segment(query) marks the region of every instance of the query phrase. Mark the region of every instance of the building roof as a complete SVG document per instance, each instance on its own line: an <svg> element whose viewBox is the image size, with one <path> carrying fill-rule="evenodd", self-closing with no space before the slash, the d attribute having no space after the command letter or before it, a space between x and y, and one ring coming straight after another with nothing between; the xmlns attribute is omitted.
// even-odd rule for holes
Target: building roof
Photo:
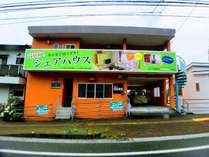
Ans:
<svg viewBox="0 0 209 157"><path fill-rule="evenodd" d="M191 63L187 65L187 69L191 68L192 67L209 67L209 62L191 62Z"/></svg>
<svg viewBox="0 0 209 157"><path fill-rule="evenodd" d="M5 44L0 44L0 51L17 51L22 50L23 51L27 48L31 48L31 46L29 45L19 45Z"/></svg>
<svg viewBox="0 0 209 157"><path fill-rule="evenodd" d="M30 26L28 27L29 33L32 37L36 38L47 37L57 37L68 38L66 37L73 38L77 38L81 40L81 42L92 43L96 44L100 43L105 44L121 44L123 39L126 38L128 42L128 44L133 45L154 46L159 46L163 45L168 41L172 39L175 35L175 29L152 28L144 27L138 27L116 26L98 26L73 25L69 26Z"/></svg>
<svg viewBox="0 0 209 157"><path fill-rule="evenodd" d="M192 71L190 71L194 74L198 75L205 74L209 74L209 62L192 62L187 66L187 70L191 69L192 67Z"/></svg>

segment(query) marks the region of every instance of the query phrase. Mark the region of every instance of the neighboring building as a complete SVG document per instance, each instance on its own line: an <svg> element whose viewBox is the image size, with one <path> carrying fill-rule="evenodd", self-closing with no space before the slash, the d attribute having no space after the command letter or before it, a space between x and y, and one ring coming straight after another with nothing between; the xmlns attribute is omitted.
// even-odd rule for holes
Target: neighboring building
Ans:
<svg viewBox="0 0 209 157"><path fill-rule="evenodd" d="M184 107L187 108L188 106L188 112L190 112L200 114L200 113L204 114L204 113L208 114L209 112L209 62L191 62L187 67L187 81L186 85L183 89Z"/></svg>
<svg viewBox="0 0 209 157"><path fill-rule="evenodd" d="M134 91L143 97L148 96L143 100L144 106L169 106L175 110L174 81L177 70L175 53L170 52L170 40L175 36L175 29L144 28L140 27L99 26L33 26L29 28L29 33L33 38L32 49L26 51L26 56L24 65L24 69L28 71L27 80L25 102L25 119L50 120L59 116L59 113L73 114L75 118L121 118L126 117L128 91ZM167 100L167 90L169 94L169 98ZM132 99L131 95L128 96Z"/></svg>
<svg viewBox="0 0 209 157"><path fill-rule="evenodd" d="M24 59L24 52L26 48L30 48L30 46L26 45L0 45L0 105L4 105L7 104L8 98L10 96L16 96L21 98L22 99L23 99L24 93L24 88L25 82L24 73L22 68Z"/></svg>

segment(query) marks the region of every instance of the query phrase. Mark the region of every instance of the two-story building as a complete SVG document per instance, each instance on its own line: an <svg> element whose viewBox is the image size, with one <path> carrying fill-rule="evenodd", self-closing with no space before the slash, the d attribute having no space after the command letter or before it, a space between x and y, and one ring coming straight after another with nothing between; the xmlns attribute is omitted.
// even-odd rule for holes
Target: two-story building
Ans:
<svg viewBox="0 0 209 157"><path fill-rule="evenodd" d="M25 78L23 69L24 55L25 49L27 49L31 47L27 45L2 45L4 44L0 45L0 105L4 105L7 104L8 98L10 96L16 96L21 98L22 100L24 96L24 92Z"/></svg>
<svg viewBox="0 0 209 157"><path fill-rule="evenodd" d="M175 36L175 29L146 28L140 27L100 26L30 26L29 33L33 38L32 49L26 51L25 58L24 69L28 72L27 79L25 102L25 119L50 120L58 116L58 112L70 111L66 114L73 114L75 118L122 118L127 116L127 98L136 100L130 100L133 106L167 106L174 109L175 107L174 88L175 74L177 70L175 53L170 51L170 40ZM135 99L143 99L141 103ZM134 95L129 94L134 93Z"/></svg>

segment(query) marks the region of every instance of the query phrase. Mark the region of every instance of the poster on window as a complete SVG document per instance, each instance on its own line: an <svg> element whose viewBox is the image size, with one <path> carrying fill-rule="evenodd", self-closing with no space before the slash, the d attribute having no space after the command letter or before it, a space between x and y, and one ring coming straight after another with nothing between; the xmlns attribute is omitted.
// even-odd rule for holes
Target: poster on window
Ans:
<svg viewBox="0 0 209 157"><path fill-rule="evenodd" d="M114 102L110 102L110 110L113 111L120 111L124 109L124 103L121 101L116 101Z"/></svg>
<svg viewBox="0 0 209 157"><path fill-rule="evenodd" d="M27 49L25 55L24 70L43 70L76 71L108 71L118 71L131 72L129 71L136 72L173 72L171 73L177 72L176 60L176 56L174 52L156 51L144 51L122 50L101 50L79 49Z"/></svg>
<svg viewBox="0 0 209 157"><path fill-rule="evenodd" d="M48 114L48 105L36 105L36 112L39 116L40 115Z"/></svg>

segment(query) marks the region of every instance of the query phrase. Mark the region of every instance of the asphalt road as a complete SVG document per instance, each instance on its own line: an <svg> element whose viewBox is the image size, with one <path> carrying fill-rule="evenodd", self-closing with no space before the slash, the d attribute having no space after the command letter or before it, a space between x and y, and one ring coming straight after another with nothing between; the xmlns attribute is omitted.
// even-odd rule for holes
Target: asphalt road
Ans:
<svg viewBox="0 0 209 157"><path fill-rule="evenodd" d="M44 156L42 157L49 156L63 156L61 157L68 156L138 156L169 157L209 157L209 137L202 137L202 138L174 140L165 141L143 142L129 141L109 142L104 143L100 142L96 143L86 142L78 142L80 143L74 142L66 143L56 142L50 143L52 142L47 142L21 141L23 142L17 141L12 141L0 140L0 157L33 157L31 156L37 157Z"/></svg>

